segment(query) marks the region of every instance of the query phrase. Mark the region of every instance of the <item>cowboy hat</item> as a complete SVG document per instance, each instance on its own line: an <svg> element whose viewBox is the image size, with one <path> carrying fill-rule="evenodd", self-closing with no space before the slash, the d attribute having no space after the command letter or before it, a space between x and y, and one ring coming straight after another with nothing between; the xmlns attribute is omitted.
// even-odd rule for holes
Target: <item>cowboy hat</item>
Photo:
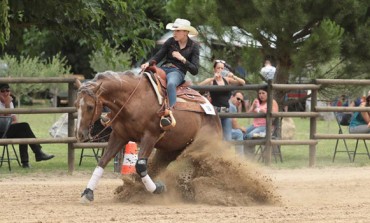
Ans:
<svg viewBox="0 0 370 223"><path fill-rule="evenodd" d="M185 19L177 18L174 23L170 23L166 25L166 29L173 30L182 30L189 31L189 35L193 35L194 36L198 35L198 31L192 26L191 25L190 21L189 21Z"/></svg>

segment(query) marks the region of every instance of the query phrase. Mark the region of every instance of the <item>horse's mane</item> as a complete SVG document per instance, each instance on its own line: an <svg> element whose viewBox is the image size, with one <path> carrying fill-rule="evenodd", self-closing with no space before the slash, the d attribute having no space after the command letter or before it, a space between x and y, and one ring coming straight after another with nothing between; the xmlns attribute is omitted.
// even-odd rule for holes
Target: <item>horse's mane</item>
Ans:
<svg viewBox="0 0 370 223"><path fill-rule="evenodd" d="M91 88L95 88L96 86L100 85L103 80L115 80L114 83L120 83L123 79L125 77L136 78L135 74L131 71L118 72L110 71L107 71L103 72L97 73L93 79L82 84L80 88L79 87L79 92L85 92L89 95L95 97L94 92L91 91Z"/></svg>
<svg viewBox="0 0 370 223"><path fill-rule="evenodd" d="M96 81L105 79L120 78L120 76L125 75L133 77L136 75L131 71L118 72L110 71L104 71L106 72L101 72L96 74L92 81L96 82Z"/></svg>

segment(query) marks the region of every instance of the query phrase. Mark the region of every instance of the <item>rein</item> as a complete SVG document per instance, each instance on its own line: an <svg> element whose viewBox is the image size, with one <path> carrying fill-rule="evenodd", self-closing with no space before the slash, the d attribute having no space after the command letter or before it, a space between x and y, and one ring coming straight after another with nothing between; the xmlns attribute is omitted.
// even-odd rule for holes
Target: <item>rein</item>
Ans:
<svg viewBox="0 0 370 223"><path fill-rule="evenodd" d="M137 90L141 82L143 74L142 76L141 74L139 81L132 92L130 94L128 98L125 103L124 103L120 109L116 114L110 121L110 125L105 126L102 130L93 137L92 140L101 139L97 137L106 130L117 117L119 114L126 106L131 99L134 94ZM99 97L97 97L96 101L95 99L95 104L97 105L97 103L99 99ZM90 133L93 126L93 124L92 123L89 131ZM94 107L95 111L97 106L95 108ZM102 139L104 137L103 135Z"/></svg>

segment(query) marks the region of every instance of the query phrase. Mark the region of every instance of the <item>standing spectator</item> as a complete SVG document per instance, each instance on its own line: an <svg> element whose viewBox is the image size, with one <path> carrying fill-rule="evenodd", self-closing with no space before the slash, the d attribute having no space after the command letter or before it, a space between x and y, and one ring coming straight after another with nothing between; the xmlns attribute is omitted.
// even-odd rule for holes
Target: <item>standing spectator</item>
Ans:
<svg viewBox="0 0 370 223"><path fill-rule="evenodd" d="M166 72L167 86L167 92L169 99L169 114L176 102L176 87L180 85L184 80L185 76L188 71L193 75L198 74L199 60L199 44L190 39L189 35L195 36L198 35L198 31L194 28L188 20L177 18L174 23L167 24L166 29L173 30L173 36L166 41L161 48L150 60L158 63L165 59L161 68ZM174 126L176 120L172 120L173 116L165 116L161 118L160 123L162 127L167 127ZM148 62L141 65L141 69L145 70L149 66L149 62Z"/></svg>
<svg viewBox="0 0 370 223"><path fill-rule="evenodd" d="M236 85L244 85L246 81L236 76L231 72L225 70L225 66L226 62L222 60L215 60L213 67L214 69L214 76L206 79L198 85L215 85L219 86ZM217 112L229 112L229 100L231 96L231 92L219 91L211 91L210 94L211 100L214 107ZM221 122L223 130L223 136L224 140L230 141L232 139L231 136L232 124L230 118L221 118Z"/></svg>
<svg viewBox="0 0 370 223"><path fill-rule="evenodd" d="M8 130L7 135L8 138L36 138L33 132L28 123L23 122L18 124L16 114L11 114L13 121ZM0 84L0 108L6 108L13 109L14 107L10 93L10 85L6 84ZM52 159L55 155L49 155L44 153L41 148L40 144L30 144L29 146L35 154L36 162ZM22 166L24 168L30 168L27 144L20 144L19 149ZM5 116L7 115L2 115Z"/></svg>
<svg viewBox="0 0 370 223"><path fill-rule="evenodd" d="M274 79L275 74L276 70L277 69L273 66L272 65L270 60L265 60L264 66L261 70L260 72L265 79L268 80Z"/></svg>

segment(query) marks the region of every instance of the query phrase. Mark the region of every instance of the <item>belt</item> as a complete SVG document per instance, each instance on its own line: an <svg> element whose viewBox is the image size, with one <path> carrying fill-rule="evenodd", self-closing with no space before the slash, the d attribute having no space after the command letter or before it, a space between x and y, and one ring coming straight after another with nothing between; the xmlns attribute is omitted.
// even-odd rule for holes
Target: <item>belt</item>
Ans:
<svg viewBox="0 0 370 223"><path fill-rule="evenodd" d="M220 107L214 106L214 107L217 112L221 112L228 113L229 112L229 108L227 107Z"/></svg>
<svg viewBox="0 0 370 223"><path fill-rule="evenodd" d="M162 67L173 68L177 68L174 64L170 63L168 63L163 65L162 66Z"/></svg>

